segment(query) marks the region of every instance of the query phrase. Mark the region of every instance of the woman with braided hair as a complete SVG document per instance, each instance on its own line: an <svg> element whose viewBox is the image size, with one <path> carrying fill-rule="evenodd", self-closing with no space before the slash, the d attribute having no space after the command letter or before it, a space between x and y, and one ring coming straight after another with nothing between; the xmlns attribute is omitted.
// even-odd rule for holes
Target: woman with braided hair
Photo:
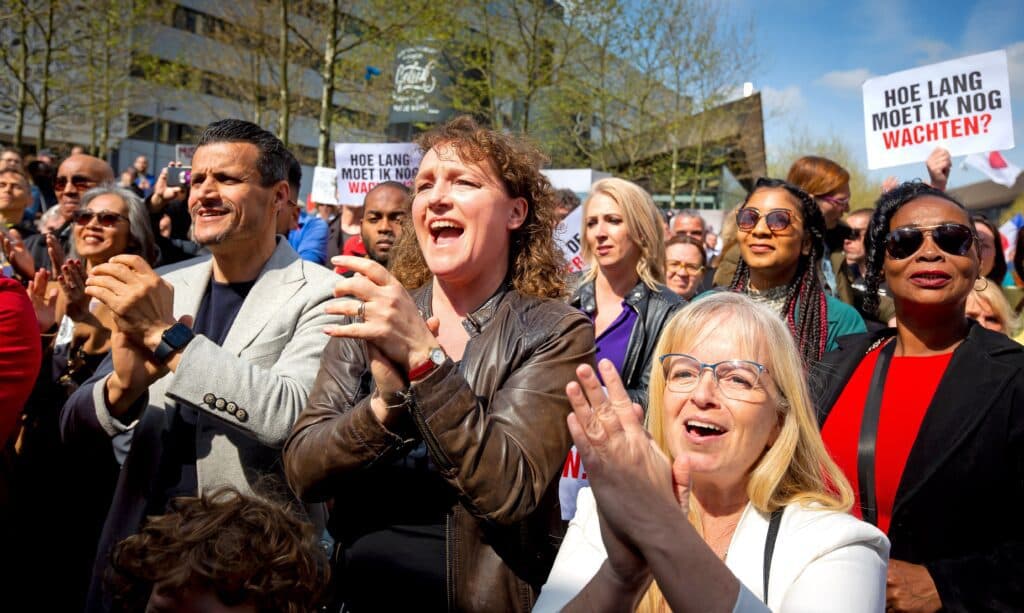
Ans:
<svg viewBox="0 0 1024 613"><path fill-rule="evenodd" d="M741 257L729 289L747 294L757 302L765 303L782 316L795 339L805 365L810 366L819 361L825 352L835 348L838 336L865 332L864 322L855 309L824 292L817 272L824 247L825 220L821 211L810 195L794 185L775 179L761 178L736 214Z"/></svg>
<svg viewBox="0 0 1024 613"><path fill-rule="evenodd" d="M950 195L919 182L901 184L880 197L866 236L866 310L877 308L879 283L885 280L896 311L896 327L839 339L840 348L827 356L818 372L812 373L824 443L853 486L856 497L854 513L886 532L892 544L887 583L887 611L1024 611L1024 527L1019 518L1024 495L1024 348L1002 334L987 329L965 315L968 297L989 282L982 276L980 243L968 211Z"/></svg>

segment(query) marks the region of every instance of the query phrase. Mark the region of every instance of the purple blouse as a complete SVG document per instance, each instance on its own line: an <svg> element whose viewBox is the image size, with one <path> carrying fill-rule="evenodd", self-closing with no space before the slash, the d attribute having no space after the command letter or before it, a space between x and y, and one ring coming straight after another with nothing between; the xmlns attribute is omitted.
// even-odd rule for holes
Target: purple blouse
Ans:
<svg viewBox="0 0 1024 613"><path fill-rule="evenodd" d="M621 312L615 320L596 340L596 353L595 360L608 359L613 363L617 371L621 372L632 332L634 326L638 319L638 314L627 302L623 301Z"/></svg>

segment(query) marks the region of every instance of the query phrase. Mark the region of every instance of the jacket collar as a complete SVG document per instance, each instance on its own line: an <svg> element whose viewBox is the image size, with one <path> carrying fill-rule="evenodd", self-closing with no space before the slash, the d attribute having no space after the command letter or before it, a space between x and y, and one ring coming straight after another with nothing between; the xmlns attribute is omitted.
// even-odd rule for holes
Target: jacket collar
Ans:
<svg viewBox="0 0 1024 613"><path fill-rule="evenodd" d="M496 313L505 295L512 290L511 280L506 279L492 295L481 305L463 319L462 324L464 328L471 337L479 335ZM413 293L413 299L424 320L432 316L432 301L433 281L432 279Z"/></svg>
<svg viewBox="0 0 1024 613"><path fill-rule="evenodd" d="M573 297L571 302L586 313L592 317L597 310L595 285L595 281L591 281L580 286ZM625 302L636 310L639 303L645 298L649 296L650 292L646 285L641 280L634 286L624 298Z"/></svg>

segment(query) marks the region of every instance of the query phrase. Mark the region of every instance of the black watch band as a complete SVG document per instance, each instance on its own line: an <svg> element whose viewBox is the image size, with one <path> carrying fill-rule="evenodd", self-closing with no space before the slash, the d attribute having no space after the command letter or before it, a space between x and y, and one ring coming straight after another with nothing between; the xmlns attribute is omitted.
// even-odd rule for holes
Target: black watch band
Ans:
<svg viewBox="0 0 1024 613"><path fill-rule="evenodd" d="M166 363L174 353L187 345L194 337L193 331L187 326L179 322L167 329L162 335L160 343L154 352L154 357L162 364Z"/></svg>

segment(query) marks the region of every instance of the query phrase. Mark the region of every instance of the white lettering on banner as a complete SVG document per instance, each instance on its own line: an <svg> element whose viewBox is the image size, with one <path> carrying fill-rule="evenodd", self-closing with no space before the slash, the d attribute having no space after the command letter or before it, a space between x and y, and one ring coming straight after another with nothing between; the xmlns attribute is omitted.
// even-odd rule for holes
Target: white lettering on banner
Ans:
<svg viewBox="0 0 1024 613"><path fill-rule="evenodd" d="M1014 138L1006 51L998 50L869 79L863 84L865 130L869 168L874 169L924 161L935 147L942 146L955 155L1010 149L1014 147Z"/></svg>
<svg viewBox="0 0 1024 613"><path fill-rule="evenodd" d="M362 205L365 195L378 184L385 181L398 181L411 188L422 156L417 145L409 143L339 143L335 145L335 159L338 165L336 171L337 203L347 205Z"/></svg>

